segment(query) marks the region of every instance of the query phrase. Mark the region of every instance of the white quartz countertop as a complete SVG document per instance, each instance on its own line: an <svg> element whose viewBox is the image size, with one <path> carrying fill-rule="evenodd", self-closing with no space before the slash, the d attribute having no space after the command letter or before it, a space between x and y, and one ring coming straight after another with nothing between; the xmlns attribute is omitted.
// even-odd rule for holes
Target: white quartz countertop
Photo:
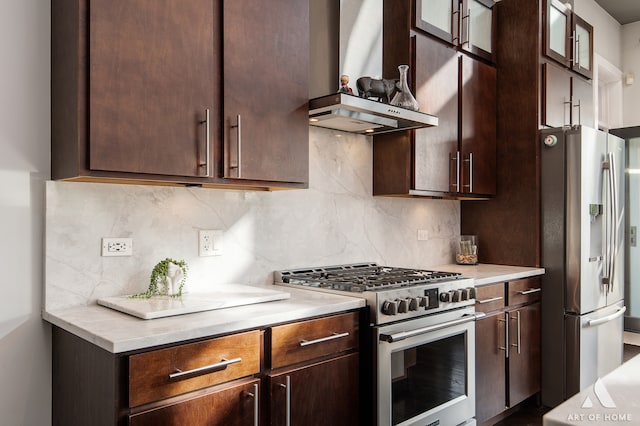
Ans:
<svg viewBox="0 0 640 426"><path fill-rule="evenodd" d="M225 334L274 324L341 312L364 307L365 299L299 289L277 287L290 293L290 298L282 300L154 319L145 320L98 305L79 306L55 311L45 311L42 316L45 320L110 352L117 353L141 349L193 339Z"/></svg>
<svg viewBox="0 0 640 426"><path fill-rule="evenodd" d="M543 425L545 426L622 424L635 425L640 421L640 399L637 394L640 389L640 355L637 355L610 373L606 375L593 385L578 393L543 416Z"/></svg>
<svg viewBox="0 0 640 426"><path fill-rule="evenodd" d="M322 315L326 315L364 307L365 299L287 287L276 287L291 294L289 299L188 314L145 320L98 305L85 305L52 311L44 311L42 316L45 320L110 352L117 353L141 349L193 339L224 334ZM442 271L460 272L466 277L475 279L475 286L507 281L544 274L544 268L520 267L488 264L468 265L447 264L430 268Z"/></svg>
<svg viewBox="0 0 640 426"><path fill-rule="evenodd" d="M473 278L476 286L480 286L490 284L501 282L505 282L534 276L543 275L545 272L544 268L528 267L488 264L465 265L451 264L444 264L429 269L447 272L457 272L462 273L464 277Z"/></svg>

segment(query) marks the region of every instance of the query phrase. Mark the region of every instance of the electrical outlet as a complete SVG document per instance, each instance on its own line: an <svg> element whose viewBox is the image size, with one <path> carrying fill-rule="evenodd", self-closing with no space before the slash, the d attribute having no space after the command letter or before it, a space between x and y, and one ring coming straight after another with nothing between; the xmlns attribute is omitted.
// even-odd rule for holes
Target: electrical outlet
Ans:
<svg viewBox="0 0 640 426"><path fill-rule="evenodd" d="M223 230L199 230L199 256L218 256L222 255L223 239Z"/></svg>
<svg viewBox="0 0 640 426"><path fill-rule="evenodd" d="M429 235L428 230L420 229L418 229L417 232L417 240L420 241L425 241L429 239Z"/></svg>
<svg viewBox="0 0 640 426"><path fill-rule="evenodd" d="M106 238L102 238L102 256L106 257L113 256L132 256L133 249L132 238L108 238L104 237Z"/></svg>

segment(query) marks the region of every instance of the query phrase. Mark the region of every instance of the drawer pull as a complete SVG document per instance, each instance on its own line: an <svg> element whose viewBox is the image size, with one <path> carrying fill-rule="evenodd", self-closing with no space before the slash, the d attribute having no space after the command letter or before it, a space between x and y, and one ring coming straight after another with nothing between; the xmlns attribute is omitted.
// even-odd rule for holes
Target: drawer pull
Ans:
<svg viewBox="0 0 640 426"><path fill-rule="evenodd" d="M526 295L536 293L541 291L541 288L531 288L531 289L524 291L519 291L518 293L522 295Z"/></svg>
<svg viewBox="0 0 640 426"><path fill-rule="evenodd" d="M204 374L215 371L224 369L229 365L241 362L243 360L240 358L235 358L228 360L223 358L221 362L185 371L177 370L176 372L169 374L169 379L172 380L178 379L182 379L195 376Z"/></svg>
<svg viewBox="0 0 640 426"><path fill-rule="evenodd" d="M480 304L484 304L493 302L498 301L503 299L502 295L497 297L495 297L487 299L480 300L476 300L476 303Z"/></svg>
<svg viewBox="0 0 640 426"><path fill-rule="evenodd" d="M343 333L333 333L332 335L325 337L317 339L306 341L308 340L302 340L298 343L300 347L304 347L329 341L338 339L349 336L349 332L345 332Z"/></svg>

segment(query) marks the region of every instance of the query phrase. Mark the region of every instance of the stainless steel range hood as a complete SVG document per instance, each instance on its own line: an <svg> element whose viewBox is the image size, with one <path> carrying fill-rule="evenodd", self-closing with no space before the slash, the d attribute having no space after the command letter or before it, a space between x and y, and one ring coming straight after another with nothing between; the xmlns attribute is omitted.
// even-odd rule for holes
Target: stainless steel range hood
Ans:
<svg viewBox="0 0 640 426"><path fill-rule="evenodd" d="M309 100L309 124L342 131L372 135L396 131L438 126L438 118L435 116L402 108L352 95L340 93L336 93Z"/></svg>

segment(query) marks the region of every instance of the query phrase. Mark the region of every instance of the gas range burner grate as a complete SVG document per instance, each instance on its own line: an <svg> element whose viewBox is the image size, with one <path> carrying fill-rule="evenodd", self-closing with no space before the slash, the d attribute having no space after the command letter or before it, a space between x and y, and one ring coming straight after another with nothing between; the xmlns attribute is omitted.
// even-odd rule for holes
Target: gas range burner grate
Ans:
<svg viewBox="0 0 640 426"><path fill-rule="evenodd" d="M367 263L295 270L278 272L282 283L295 284L310 287L324 288L350 292L357 292L372 291L434 283L440 281L458 279L462 277L461 273L447 272L380 266L374 263Z"/></svg>

